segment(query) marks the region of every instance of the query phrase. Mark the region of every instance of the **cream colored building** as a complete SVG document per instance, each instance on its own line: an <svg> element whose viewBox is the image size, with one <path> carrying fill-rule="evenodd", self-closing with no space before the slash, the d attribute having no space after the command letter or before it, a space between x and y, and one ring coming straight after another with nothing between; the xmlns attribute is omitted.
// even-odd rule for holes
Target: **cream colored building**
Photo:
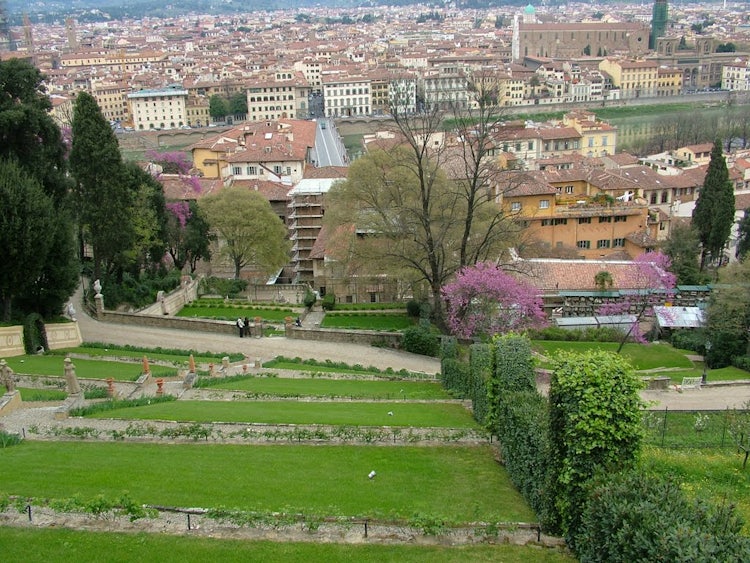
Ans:
<svg viewBox="0 0 750 563"><path fill-rule="evenodd" d="M134 128L140 131L162 129L172 129L181 127L187 123L186 106L188 92L180 86L175 85L164 89L144 90L133 92L127 95L131 108Z"/></svg>
<svg viewBox="0 0 750 563"><path fill-rule="evenodd" d="M289 70L279 70L272 74L260 74L247 80L247 104L248 108L247 119L251 121L260 121L282 119L303 119L308 117L309 111L308 99L312 91L310 84L301 72Z"/></svg>
<svg viewBox="0 0 750 563"><path fill-rule="evenodd" d="M333 71L329 73L323 73L322 84L324 103L324 112L327 117L366 116L372 114L371 86L370 78L350 75Z"/></svg>
<svg viewBox="0 0 750 563"><path fill-rule="evenodd" d="M656 97L659 82L658 73L659 65L656 61L636 60L614 59L606 58L599 63L599 70L607 73L611 77L613 86L621 90L621 99L629 99L643 97Z"/></svg>
<svg viewBox="0 0 750 563"><path fill-rule="evenodd" d="M130 125L131 119L127 93L129 89L124 82L104 81L96 81L92 80L91 87L91 93L99 106L104 117L110 121L114 121Z"/></svg>

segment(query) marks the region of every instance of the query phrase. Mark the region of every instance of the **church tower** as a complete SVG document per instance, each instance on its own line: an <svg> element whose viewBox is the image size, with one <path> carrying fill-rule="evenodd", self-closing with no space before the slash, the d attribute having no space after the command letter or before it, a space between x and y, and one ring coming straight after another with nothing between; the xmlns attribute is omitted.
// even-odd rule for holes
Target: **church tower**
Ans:
<svg viewBox="0 0 750 563"><path fill-rule="evenodd" d="M652 51L656 49L657 38L665 36L668 16L668 11L667 0L655 0L653 8L651 26L651 32L649 40L649 47Z"/></svg>

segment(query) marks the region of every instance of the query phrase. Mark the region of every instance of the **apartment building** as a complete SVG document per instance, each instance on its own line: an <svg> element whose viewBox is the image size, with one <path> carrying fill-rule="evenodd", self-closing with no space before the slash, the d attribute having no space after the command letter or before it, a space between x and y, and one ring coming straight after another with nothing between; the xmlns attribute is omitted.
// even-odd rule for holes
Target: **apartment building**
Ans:
<svg viewBox="0 0 750 563"><path fill-rule="evenodd" d="M606 58L599 63L599 70L605 72L611 77L613 86L620 90L621 99L629 99L643 97L653 97L657 95L659 82L658 75L658 63L652 60L633 60Z"/></svg>
<svg viewBox="0 0 750 563"><path fill-rule="evenodd" d="M679 69L668 67L662 67L660 66L657 71L657 91L656 95L660 97L669 96L677 96L681 94L683 89L683 72Z"/></svg>
<svg viewBox="0 0 750 563"><path fill-rule="evenodd" d="M282 119L300 119L307 118L309 113L309 97L312 92L312 88L301 72L290 70L278 70L272 73L265 73L252 76L246 81L248 110L247 117L248 121L264 121Z"/></svg>
<svg viewBox="0 0 750 563"><path fill-rule="evenodd" d="M137 92L133 92L127 95L128 101L130 105L134 128L139 131L161 129L172 129L180 127L187 123L186 106L188 91L177 85L162 89L142 90Z"/></svg>
<svg viewBox="0 0 750 563"><path fill-rule="evenodd" d="M127 85L124 81L92 80L91 85L91 93L105 118L112 122L118 122L123 124L132 125L132 121L130 113L130 105L128 102L128 93L129 89Z"/></svg>
<svg viewBox="0 0 750 563"><path fill-rule="evenodd" d="M324 112L327 117L339 117L366 116L372 114L371 82L369 77L359 76L337 71L323 72L322 79L322 89L324 101Z"/></svg>
<svg viewBox="0 0 750 563"><path fill-rule="evenodd" d="M469 82L463 67L451 65L428 70L423 73L421 80L421 90L423 94L424 102L427 109L450 110L454 109L465 110L469 108L472 97L469 91Z"/></svg>
<svg viewBox="0 0 750 563"><path fill-rule="evenodd" d="M750 63L746 57L736 59L733 63L722 66L722 73L721 88L726 90L737 91L750 91Z"/></svg>

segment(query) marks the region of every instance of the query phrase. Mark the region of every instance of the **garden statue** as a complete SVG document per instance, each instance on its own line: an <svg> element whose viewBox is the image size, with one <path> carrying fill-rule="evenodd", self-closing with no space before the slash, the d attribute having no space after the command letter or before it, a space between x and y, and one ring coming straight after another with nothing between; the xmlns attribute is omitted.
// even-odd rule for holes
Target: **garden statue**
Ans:
<svg viewBox="0 0 750 563"><path fill-rule="evenodd" d="M79 384L77 378L75 371L75 367L70 358L66 357L64 360L64 375L67 385L67 390L69 394L73 395L77 395L81 393L81 389Z"/></svg>

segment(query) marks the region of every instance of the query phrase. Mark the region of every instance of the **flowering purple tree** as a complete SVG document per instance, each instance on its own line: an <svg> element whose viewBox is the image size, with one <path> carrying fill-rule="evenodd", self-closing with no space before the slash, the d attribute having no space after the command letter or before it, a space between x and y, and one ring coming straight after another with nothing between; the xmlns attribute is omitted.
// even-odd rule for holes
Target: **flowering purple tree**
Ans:
<svg viewBox="0 0 750 563"><path fill-rule="evenodd" d="M447 303L447 324L452 333L461 338L471 338L475 336L486 336L546 326L546 318L543 312L541 298L536 289L520 281L506 273L496 265L488 262L481 262L462 269L457 276L456 281L445 286L442 291Z"/></svg>
<svg viewBox="0 0 750 563"><path fill-rule="evenodd" d="M168 174L188 175L192 167L192 163L185 153L177 151L159 152L154 150L150 150L145 152L145 158L152 162L161 166L163 173Z"/></svg>
<svg viewBox="0 0 750 563"><path fill-rule="evenodd" d="M640 324L643 317L649 314L653 314L653 306L663 304L672 298L676 284L677 276L670 271L671 263L670 259L667 255L660 252L640 254L633 262L633 267L630 280L617 280L619 286L628 286L634 290L618 301L606 303L597 310L597 315L619 315L630 314L634 315L635 319L622 339L618 351L620 352L628 338L632 338L638 342L644 343L645 339L640 329Z"/></svg>

